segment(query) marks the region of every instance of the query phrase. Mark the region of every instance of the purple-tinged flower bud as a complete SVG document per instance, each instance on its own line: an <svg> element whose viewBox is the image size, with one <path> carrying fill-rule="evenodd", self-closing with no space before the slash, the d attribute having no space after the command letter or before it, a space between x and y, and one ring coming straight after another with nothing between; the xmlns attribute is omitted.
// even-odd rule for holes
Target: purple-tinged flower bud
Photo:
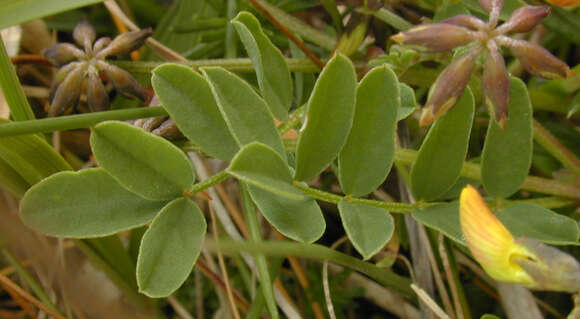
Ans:
<svg viewBox="0 0 580 319"><path fill-rule="evenodd" d="M510 32L515 33L523 33L531 31L538 24L550 13L551 9L549 6L525 6L519 8L515 10L509 19L495 30L495 34L502 34Z"/></svg>
<svg viewBox="0 0 580 319"><path fill-rule="evenodd" d="M68 109L76 106L81 94L82 84L86 69L86 64L79 64L74 70L70 71L62 83L58 87L55 93L48 112L48 116L51 117L57 116L63 113Z"/></svg>
<svg viewBox="0 0 580 319"><path fill-rule="evenodd" d="M435 24L431 24L421 25L404 32L401 32L391 37L391 39L399 43L418 46L431 52L441 52L450 50L459 46L465 45L477 39L477 33L471 31L463 27L445 23L437 23Z"/></svg>
<svg viewBox="0 0 580 319"><path fill-rule="evenodd" d="M153 32L151 28L147 28L139 31L136 31L123 33L116 37L107 47L102 50L97 54L97 58L104 58L108 56L112 56L122 54L129 53L142 46L144 42Z"/></svg>
<svg viewBox="0 0 580 319"><path fill-rule="evenodd" d="M79 21L79 22L75 27L73 31L73 38L78 45L88 50L92 47L92 43L95 41L96 35L95 30L85 17Z"/></svg>
<svg viewBox="0 0 580 319"><path fill-rule="evenodd" d="M68 43L58 43L47 48L44 52L44 56L53 64L58 67L62 66L74 60L80 59L85 56L84 52L72 44Z"/></svg>
<svg viewBox="0 0 580 319"><path fill-rule="evenodd" d="M430 89L429 95L420 120L420 126L428 125L444 114L457 103L463 92L468 82L475 65L476 58L481 53L481 46L478 45L467 52L461 55L454 60L444 69Z"/></svg>
<svg viewBox="0 0 580 319"><path fill-rule="evenodd" d="M533 258L514 258L514 261L520 265L523 269L536 283L532 288L541 290L560 291L574 293L580 291L580 265L574 257L557 249L544 244L536 240L525 238L519 238L515 240L516 244L523 246L533 253Z"/></svg>
<svg viewBox="0 0 580 319"><path fill-rule="evenodd" d="M60 68L55 74L53 78L49 92L49 101L52 101L56 92L58 88L66 78L70 72L71 72L77 68L80 67L81 63L79 62L72 62Z"/></svg>
<svg viewBox="0 0 580 319"><path fill-rule="evenodd" d="M514 56L518 58L524 68L533 75L549 79L563 78L574 75L573 73L565 63L554 56L547 50L536 44L526 41L513 39L503 36L499 36L495 38L499 44L507 46Z"/></svg>
<svg viewBox="0 0 580 319"><path fill-rule="evenodd" d="M487 24L481 20L477 18L470 15L463 14L459 15L441 21L441 23L445 23L463 27L473 30L483 30L487 29Z"/></svg>
<svg viewBox="0 0 580 319"><path fill-rule="evenodd" d="M97 54L111 43L112 39L108 37L102 37L98 39L97 40L94 44L93 49L94 54Z"/></svg>
<svg viewBox="0 0 580 319"><path fill-rule="evenodd" d="M88 76L86 90L88 106L92 112L96 112L101 111L108 109L109 105L109 99L108 94L100 77L97 69L91 64L88 69Z"/></svg>
<svg viewBox="0 0 580 319"><path fill-rule="evenodd" d="M483 73L483 91L485 104L489 112L499 125L501 127L505 129L508 115L509 95L509 78L505 66L505 62L494 41L490 40L487 45L488 47L487 56Z"/></svg>
<svg viewBox="0 0 580 319"><path fill-rule="evenodd" d="M111 81L116 90L125 95L131 97L137 98L143 101L147 100L149 96L147 92L137 81L130 73L118 67L109 64L103 61L97 61L97 67L104 71L108 77Z"/></svg>
<svg viewBox="0 0 580 319"><path fill-rule="evenodd" d="M493 11L494 9L495 8L499 8L501 11L501 9L503 6L503 0L479 0L479 3L482 8L489 13Z"/></svg>
<svg viewBox="0 0 580 319"><path fill-rule="evenodd" d="M179 130L176 125L174 121L172 119L168 119L162 123L155 129L150 133L167 138L175 138L182 137L183 135Z"/></svg>

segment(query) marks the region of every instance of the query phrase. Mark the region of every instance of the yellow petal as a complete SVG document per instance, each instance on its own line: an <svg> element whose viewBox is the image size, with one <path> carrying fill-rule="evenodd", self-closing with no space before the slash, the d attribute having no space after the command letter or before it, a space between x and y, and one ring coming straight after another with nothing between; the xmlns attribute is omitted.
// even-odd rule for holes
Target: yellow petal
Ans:
<svg viewBox="0 0 580 319"><path fill-rule="evenodd" d="M535 282L514 259L532 257L535 255L523 246L516 243L512 235L489 209L476 189L469 185L462 190L460 198L460 221L462 230L469 248L474 257L491 277L499 281L518 283L529 286L534 286Z"/></svg>
<svg viewBox="0 0 580 319"><path fill-rule="evenodd" d="M580 6L580 0L547 0L549 3L560 6Z"/></svg>

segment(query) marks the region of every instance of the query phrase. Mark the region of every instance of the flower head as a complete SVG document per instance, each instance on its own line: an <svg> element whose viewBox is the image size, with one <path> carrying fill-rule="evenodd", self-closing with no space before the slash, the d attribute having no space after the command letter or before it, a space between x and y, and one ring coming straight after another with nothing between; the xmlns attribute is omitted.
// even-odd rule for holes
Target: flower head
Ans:
<svg viewBox="0 0 580 319"><path fill-rule="evenodd" d="M106 37L96 39L96 32L87 20L83 19L78 23L73 32L73 38L78 47L70 43L59 43L48 48L44 53L45 57L51 61L55 66L60 67L55 76L51 87L50 98L51 103L47 116L56 116L77 105L83 89L86 90L87 101L91 111L101 111L109 108L109 97L101 76L102 71L112 83L114 88L124 95L137 98L143 101L148 99L149 95L145 89L126 71L110 64L105 61L106 57L127 53L139 48L152 33L152 29L145 29L140 31L123 33L112 40Z"/></svg>
<svg viewBox="0 0 580 319"><path fill-rule="evenodd" d="M461 228L468 246L473 256L490 276L498 281L518 283L534 289L558 291L575 292L580 290L580 264L571 256L559 250L532 239L524 238L515 239L512 235L489 209L476 189L469 185L462 190L460 197L460 220Z"/></svg>
<svg viewBox="0 0 580 319"><path fill-rule="evenodd" d="M513 55L521 61L523 67L533 75L551 79L573 75L570 68L541 46L526 41L509 38L505 34L528 32L541 22L550 12L550 6L524 6L514 11L511 17L504 23L498 26L499 14L503 6L503 0L479 0L480 5L489 13L489 19L487 23L475 17L467 15L459 15L445 20L439 23L420 25L404 32L399 33L391 37L395 42L411 45L428 52L442 52L466 45L473 45L469 55L464 54L455 59L439 76L433 85L422 115L420 125L428 125L455 105L464 90L473 71L476 59L481 53L486 55L483 79L483 90L485 103L497 123L504 129L507 121L509 98L509 80L504 60L499 50L500 45L509 48Z"/></svg>

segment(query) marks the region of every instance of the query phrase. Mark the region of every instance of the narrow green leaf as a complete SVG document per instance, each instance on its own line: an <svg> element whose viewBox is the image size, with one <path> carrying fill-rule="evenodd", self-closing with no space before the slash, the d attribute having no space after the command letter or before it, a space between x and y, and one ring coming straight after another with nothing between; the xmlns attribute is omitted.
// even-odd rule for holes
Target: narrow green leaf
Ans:
<svg viewBox="0 0 580 319"><path fill-rule="evenodd" d="M486 314L482 315L480 319L501 319L500 317L490 314Z"/></svg>
<svg viewBox="0 0 580 319"><path fill-rule="evenodd" d="M549 244L558 245L570 245L568 244L578 245L580 234L578 223L574 220L566 216L558 214L541 206L529 203L519 203L507 207L497 213L496 215L515 237L522 237L533 238Z"/></svg>
<svg viewBox="0 0 580 319"><path fill-rule="evenodd" d="M299 137L296 155L297 164L295 178L301 181L311 179L325 169L338 154L345 143L353 121L355 101L356 75L352 62L345 55L338 54L329 61L317 80L316 84L307 106L307 113L304 126Z"/></svg>
<svg viewBox="0 0 580 319"><path fill-rule="evenodd" d="M90 141L96 159L103 168L129 190L145 198L154 200L171 199L182 195L184 191L192 187L195 177L193 166L185 154L178 148L163 138L146 132L141 129L122 122L110 121L99 124L93 128Z"/></svg>
<svg viewBox="0 0 580 319"><path fill-rule="evenodd" d="M104 0L54 0L50 1L40 0L0 0L0 22L0 30L8 26L19 24L35 19L80 7L101 2Z"/></svg>
<svg viewBox="0 0 580 319"><path fill-rule="evenodd" d="M314 199L306 196L299 190L293 186L290 168L274 150L263 144L255 142L244 146L241 150L233 159L228 169L228 173L249 184L248 189L253 200L260 209L265 218L285 236L303 242L312 242L318 239L324 233L325 223L321 210Z"/></svg>
<svg viewBox="0 0 580 319"><path fill-rule="evenodd" d="M339 210L343 226L351 242L364 259L368 259L382 249L391 238L394 230L394 221L389 212L383 209L362 204L351 203L345 200L341 200L338 205Z"/></svg>
<svg viewBox="0 0 580 319"><path fill-rule="evenodd" d="M266 219L281 233L287 237L305 243L312 243L319 239L324 233L326 226L325 221L320 208L314 199L307 197L301 199L297 199L276 194L255 186L249 184L249 191L252 198Z"/></svg>
<svg viewBox="0 0 580 319"><path fill-rule="evenodd" d="M357 197L365 195L376 189L386 178L391 168L395 149L395 133L397 117L400 102L398 81L395 74L385 65L369 71L359 85L356 92L356 104L353 125L345 145L339 154L339 175L340 183L344 192Z"/></svg>
<svg viewBox="0 0 580 319"><path fill-rule="evenodd" d="M510 82L510 102L508 107L509 115L505 131L495 121L490 120L483 150L481 171L484 188L490 196L499 197L508 197L517 191L527 175L531 164L533 143L532 108L526 85L519 79L511 77Z"/></svg>
<svg viewBox="0 0 580 319"><path fill-rule="evenodd" d="M468 143L475 110L473 96L469 88L467 88L458 103L442 117L438 119L430 129L420 149L411 171L411 189L416 199L425 200L433 200L438 198L451 188L458 179L467 153Z"/></svg>
<svg viewBox="0 0 580 319"><path fill-rule="evenodd" d="M186 137L201 147L204 151L210 155L226 161L230 160L239 149L227 126L217 105L206 79L189 67L177 64L164 64L153 70L152 83L155 92L166 109Z"/></svg>
<svg viewBox="0 0 580 319"><path fill-rule="evenodd" d="M18 172L12 168L10 164L6 162L0 157L0 186L10 192L15 196L21 198L30 186L30 184L26 182Z"/></svg>
<svg viewBox="0 0 580 319"><path fill-rule="evenodd" d="M202 68L202 71L208 80L214 96L221 112L234 138L240 147L255 141L263 143L271 147L282 156L286 156L283 146L281 138L275 126L274 119L265 102L254 90L249 84L236 75L222 68L216 67Z"/></svg>
<svg viewBox="0 0 580 319"><path fill-rule="evenodd" d="M227 170L229 174L247 183L261 188L273 193L298 200L302 200L306 197L302 193L292 185L292 178L290 170L288 166L280 156L280 155L269 147L261 143L254 142L244 146L236 156L234 157Z"/></svg>
<svg viewBox="0 0 580 319"><path fill-rule="evenodd" d="M178 198L167 205L155 218L143 237L140 248L137 266L137 280L140 291L150 297L166 297L178 289L190 273L200 253L206 230L206 222L202 212L193 202L185 198Z"/></svg>
<svg viewBox="0 0 580 319"><path fill-rule="evenodd" d="M166 202L147 200L125 189L113 178L102 169L98 168L74 172L70 171L57 173L32 186L22 199L20 210L20 215L24 223L36 231L53 236L79 238L96 237L109 235L143 225L151 221L157 212L164 206Z"/></svg>
<svg viewBox="0 0 580 319"><path fill-rule="evenodd" d="M13 168L14 172L21 176L24 181L31 185L35 184L44 178L58 172L71 169L70 165L43 139L36 135L23 135L19 136L0 138L0 158ZM6 121L0 119L0 123Z"/></svg>
<svg viewBox="0 0 580 319"><path fill-rule="evenodd" d="M232 21L232 22L256 70L257 77L261 92L271 111L278 119L285 120L288 116L288 111L291 105L293 96L293 87L289 69L284 57L278 48L274 46L270 40L264 33L258 20L250 13L245 11L239 13Z"/></svg>
<svg viewBox="0 0 580 319"><path fill-rule="evenodd" d="M418 108L418 104L417 104L414 90L411 87L404 83L399 83L400 93L400 101L401 99L400 107L397 114L397 121L403 120L409 116Z"/></svg>

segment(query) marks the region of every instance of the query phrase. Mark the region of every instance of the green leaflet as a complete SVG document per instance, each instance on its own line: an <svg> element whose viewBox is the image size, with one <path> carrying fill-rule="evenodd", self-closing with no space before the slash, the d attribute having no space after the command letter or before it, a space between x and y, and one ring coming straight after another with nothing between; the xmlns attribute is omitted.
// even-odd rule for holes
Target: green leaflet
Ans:
<svg viewBox="0 0 580 319"><path fill-rule="evenodd" d="M216 100L220 110L234 138L240 147L255 141L263 143L271 147L282 156L286 156L283 146L281 138L275 126L274 119L265 102L254 90L253 88L238 76L222 68L216 67L209 67L207 68L202 68L202 72L208 80L213 94Z"/></svg>
<svg viewBox="0 0 580 319"><path fill-rule="evenodd" d="M239 147L230 132L216 103L207 80L189 67L177 64L165 64L155 68L151 81L156 93L163 105L184 135L203 149L207 154L226 161L231 159L239 149Z"/></svg>
<svg viewBox="0 0 580 319"><path fill-rule="evenodd" d="M248 190L253 200L260 209L265 218L285 236L303 242L313 242L321 237L325 229L325 222L320 209L315 200L306 196L292 185L292 181L290 169L280 156L268 146L255 142L243 147L241 151L235 156L228 169L228 173L249 184Z"/></svg>
<svg viewBox="0 0 580 319"><path fill-rule="evenodd" d="M329 61L317 80L312 94L308 102L306 120L298 141L296 156L297 167L296 165L295 179L302 181L311 179L325 169L338 154L345 143L353 121L355 101L356 76L353 64L348 58L338 53Z"/></svg>
<svg viewBox="0 0 580 319"><path fill-rule="evenodd" d="M467 153L468 143L475 110L473 96L469 88L466 89L458 103L444 115L436 121L429 131L420 149L411 171L411 189L416 200L433 200L438 198L451 188L459 178L461 169Z"/></svg>
<svg viewBox="0 0 580 319"><path fill-rule="evenodd" d="M578 225L574 220L566 216L558 214L550 210L534 204L528 203L519 203L507 207L495 214L506 226L515 237L527 237L539 240L549 244L558 245L565 245L569 244L578 245L578 241L580 237L580 233Z"/></svg>
<svg viewBox="0 0 580 319"><path fill-rule="evenodd" d="M510 92L509 115L505 131L494 121L489 121L488 130L482 154L482 166L481 171L484 188L490 196L499 197L508 197L517 191L527 175L531 164L533 140L532 115L532 107L526 86L521 80L511 77L510 82Z"/></svg>
<svg viewBox="0 0 580 319"><path fill-rule="evenodd" d="M114 121L100 123L93 128L90 141L95 157L101 166L122 185L129 190L147 199L158 200L173 199L192 187L195 177L193 167L190 161L182 151L166 140L158 136L146 132L138 128L125 123Z"/></svg>
<svg viewBox="0 0 580 319"><path fill-rule="evenodd" d="M579 232L577 223L572 219L549 210L537 205L528 203L518 203L502 209L496 215L498 218L513 235L515 237L524 237L536 239L552 245L561 245L578 244ZM459 207L458 202L444 204L431 206L422 210L416 210L411 214L415 219L429 227L441 232L451 239L460 244L466 245L461 229L459 219Z"/></svg>
<svg viewBox="0 0 580 319"><path fill-rule="evenodd" d="M395 74L385 65L374 69L367 73L359 85L356 92L356 103L353 124L346 142L338 157L340 183L345 193L358 197L368 194L377 188L385 179L391 168L395 149L395 133L397 118L397 113L400 103L398 82Z"/></svg>
<svg viewBox="0 0 580 319"><path fill-rule="evenodd" d="M288 111L291 105L293 97L293 85L288 66L280 50L274 46L268 37L264 34L258 20L250 13L243 11L238 14L232 21L233 24L256 70L258 82L263 97L273 114L280 120L285 120L288 116Z"/></svg>
<svg viewBox="0 0 580 319"><path fill-rule="evenodd" d="M383 209L362 204L351 203L346 200L341 200L338 205L342 223L348 237L355 247L365 260L370 258L385 246L392 236L394 229L394 221L389 212Z"/></svg>
<svg viewBox="0 0 580 319"><path fill-rule="evenodd" d="M79 238L83 238L105 236L140 226L149 222L166 203L161 201L151 201L140 197L124 188L113 178L101 168L83 170L78 172L67 171L55 174L32 186L22 199L20 210L20 215L24 223L36 231L53 236Z"/></svg>
<svg viewBox="0 0 580 319"><path fill-rule="evenodd" d="M414 90L411 87L404 83L399 83L400 93L400 108L398 109L397 118L398 121L405 119L409 116L418 108L418 104L417 104Z"/></svg>
<svg viewBox="0 0 580 319"><path fill-rule="evenodd" d="M13 25L20 24L35 19L80 7L101 2L104 0L54 0L50 1L40 0L0 0L0 22L0 29Z"/></svg>
<svg viewBox="0 0 580 319"><path fill-rule="evenodd" d="M206 230L206 222L202 212L193 202L185 198L178 198L170 203L156 216L148 230L144 234L140 248L137 266L137 280L140 291L150 297L166 297L178 289L190 273L200 253Z"/></svg>

